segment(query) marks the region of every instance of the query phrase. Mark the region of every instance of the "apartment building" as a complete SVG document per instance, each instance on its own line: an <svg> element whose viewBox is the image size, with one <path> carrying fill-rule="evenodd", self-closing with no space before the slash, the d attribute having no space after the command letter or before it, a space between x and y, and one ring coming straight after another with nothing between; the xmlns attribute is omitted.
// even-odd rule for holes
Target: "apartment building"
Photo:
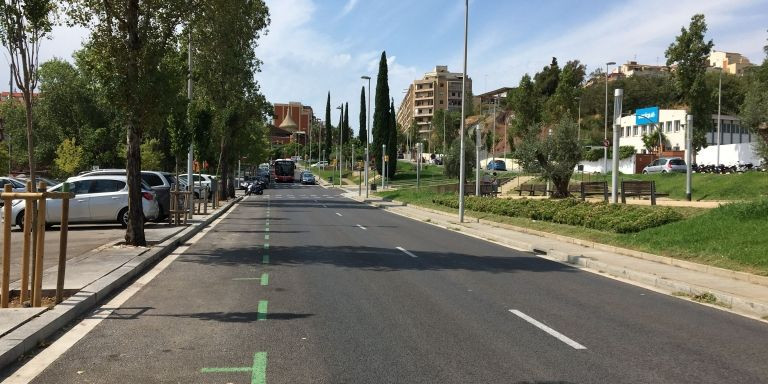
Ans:
<svg viewBox="0 0 768 384"><path fill-rule="evenodd" d="M397 112L397 122L404 131L415 121L420 132L428 132L431 128L432 119L436 110L460 111L462 106L462 82L463 74L449 72L447 66L436 66L434 71L426 73L422 79L413 81L409 86ZM472 80L467 76L466 83L466 91L468 95L472 95Z"/></svg>
<svg viewBox="0 0 768 384"><path fill-rule="evenodd" d="M709 63L711 67L722 68L725 73L736 75L743 75L745 69L754 65L746 57L738 53L719 51L711 51L709 58Z"/></svg>

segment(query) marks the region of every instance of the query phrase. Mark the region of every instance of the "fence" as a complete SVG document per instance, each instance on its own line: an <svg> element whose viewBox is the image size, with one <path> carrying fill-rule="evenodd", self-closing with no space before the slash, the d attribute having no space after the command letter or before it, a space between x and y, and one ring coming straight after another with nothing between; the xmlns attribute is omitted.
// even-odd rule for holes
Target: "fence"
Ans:
<svg viewBox="0 0 768 384"><path fill-rule="evenodd" d="M0 307L8 308L10 301L10 270L12 231L12 200L24 200L25 208L23 227L23 240L21 272L20 303L24 302L31 297L31 306L36 307L42 306L42 279L45 251L46 216L46 199L62 199L58 269L55 301L59 304L63 299L63 294L66 260L69 206L69 199L73 198L75 194L69 192L69 184L63 183L61 192L47 192L45 182L40 182L37 188L38 192L12 192L11 185L6 185L0 197L4 202L4 216L2 278L0 286ZM32 190L32 183L27 181L27 191ZM30 261L32 261L32 273L30 277ZM37 214L34 216L35 206Z"/></svg>

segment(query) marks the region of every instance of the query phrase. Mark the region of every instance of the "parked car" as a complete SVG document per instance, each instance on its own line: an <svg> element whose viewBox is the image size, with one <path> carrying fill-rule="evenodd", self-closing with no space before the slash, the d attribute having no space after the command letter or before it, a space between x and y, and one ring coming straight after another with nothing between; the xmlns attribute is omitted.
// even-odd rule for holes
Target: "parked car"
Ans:
<svg viewBox="0 0 768 384"><path fill-rule="evenodd" d="M494 161L489 161L486 166L487 171L488 170L501 171L506 171L506 164L504 160L492 160Z"/></svg>
<svg viewBox="0 0 768 384"><path fill-rule="evenodd" d="M203 190L208 186L208 197L209 199L213 197L214 189L216 184L215 180L215 176L207 174L199 174L193 173L194 192L194 196L197 200L203 194ZM187 178L189 177L185 174L180 174L178 182L185 187L188 185Z"/></svg>
<svg viewBox="0 0 768 384"><path fill-rule="evenodd" d="M141 175L142 181L149 185L152 190L155 191L160 209L160 213L157 220L160 221L167 217L170 207L170 200L171 196L170 191L175 187L176 181L174 175L166 172L154 171L141 171ZM78 176L90 176L105 175L126 176L126 169L101 169L103 170L89 171L81 174Z"/></svg>
<svg viewBox="0 0 768 384"><path fill-rule="evenodd" d="M74 193L75 197L69 201L69 223L118 223L125 228L128 223L128 188L125 176L109 175L101 175L97 176L79 176L68 179L66 183L70 183L70 191ZM142 182L142 207L145 220L155 220L160 212L155 193L147 184ZM46 202L46 225L60 224L61 212L61 200L48 198ZM25 200L14 200L10 219L12 224L23 227L25 210ZM48 189L53 192L60 191L64 182Z"/></svg>
<svg viewBox="0 0 768 384"><path fill-rule="evenodd" d="M645 167L642 172L643 174L656 173L667 173L676 172L685 173L687 169L685 162L682 158L676 157L672 157L670 158L660 158Z"/></svg>
<svg viewBox="0 0 768 384"><path fill-rule="evenodd" d="M36 179L35 184L39 183L41 181L46 183L47 187L50 187L61 183L61 181L56 180L36 175ZM15 179L20 182L26 185L28 178L26 175L21 174L23 175L18 175Z"/></svg>
<svg viewBox="0 0 768 384"><path fill-rule="evenodd" d="M0 177L0 191L4 191L5 185L11 185L12 192L26 192L26 185L22 181L9 177ZM0 207L4 207L4 200L0 200Z"/></svg>
<svg viewBox="0 0 768 384"><path fill-rule="evenodd" d="M306 171L302 173L300 180L301 180L301 184L306 184L313 185L317 183L313 174Z"/></svg>
<svg viewBox="0 0 768 384"><path fill-rule="evenodd" d="M328 166L328 161L319 161L311 165L311 167L321 168L325 169L324 168Z"/></svg>

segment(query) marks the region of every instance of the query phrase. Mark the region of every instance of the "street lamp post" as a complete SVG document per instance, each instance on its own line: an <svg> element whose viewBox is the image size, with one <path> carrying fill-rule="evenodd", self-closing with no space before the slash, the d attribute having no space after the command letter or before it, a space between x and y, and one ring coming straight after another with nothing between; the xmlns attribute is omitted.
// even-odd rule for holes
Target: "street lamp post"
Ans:
<svg viewBox="0 0 768 384"><path fill-rule="evenodd" d="M620 138L619 136L620 122L623 106L623 89L615 89L614 94L614 108L613 127L612 178L612 185L611 202L615 205L618 201L618 190L619 156L619 142Z"/></svg>
<svg viewBox="0 0 768 384"><path fill-rule="evenodd" d="M366 100L368 109L368 113L366 116L366 122L367 126L366 135L365 162L364 166L365 166L364 174L366 189L366 198L368 198L369 190L369 174L368 176L369 168L369 146L370 124L370 118L371 120L370 111L371 102L370 99L370 82L371 78L368 76L363 76L360 78L368 81L368 99Z"/></svg>
<svg viewBox="0 0 768 384"><path fill-rule="evenodd" d="M607 140L608 122L608 74L609 66L617 64L614 62L606 62L606 69L605 94L605 98L604 131L604 141L603 146L604 150L603 169L604 174L607 170L607 147L605 141Z"/></svg>
<svg viewBox="0 0 768 384"><path fill-rule="evenodd" d="M465 23L463 63L462 84L462 97L461 110L460 133L460 163L459 200L459 221L463 223L464 215L464 203L465 181L465 158L464 154L465 142L464 134L465 118L465 111L467 64L468 16L468 0L465 0Z"/></svg>
<svg viewBox="0 0 768 384"><path fill-rule="evenodd" d="M685 152L686 160L685 158L686 166L686 200L691 202L692 196L692 169L691 167L693 147L692 144L693 128L693 115L689 114L687 115L686 134L686 154Z"/></svg>
<svg viewBox="0 0 768 384"><path fill-rule="evenodd" d="M475 129L476 135L476 169L475 171L476 175L475 192L475 196L480 196L480 160L481 138L481 133L480 124L478 124Z"/></svg>
<svg viewBox="0 0 768 384"><path fill-rule="evenodd" d="M716 151L716 166L720 166L720 157L721 135L721 96L722 78L723 68L719 68L719 76L718 97L717 132L717 138L716 142L717 146Z"/></svg>
<svg viewBox="0 0 768 384"><path fill-rule="evenodd" d="M580 143L580 139L581 121L581 112L580 114L581 106L581 98L579 97L575 97L575 101L576 99L578 103L578 120L577 127L578 125L577 134L577 143Z"/></svg>
<svg viewBox="0 0 768 384"><path fill-rule="evenodd" d="M382 157L381 155L382 161L382 190L384 190L385 186L385 180L387 172L386 171L386 167L387 163L386 162L386 144L382 144Z"/></svg>
<svg viewBox="0 0 768 384"><path fill-rule="evenodd" d="M341 111L340 117L339 130L339 149L337 161L339 165L339 187L342 188L342 171L343 163L342 159L343 147L343 129L344 131L343 122L343 104L336 108Z"/></svg>

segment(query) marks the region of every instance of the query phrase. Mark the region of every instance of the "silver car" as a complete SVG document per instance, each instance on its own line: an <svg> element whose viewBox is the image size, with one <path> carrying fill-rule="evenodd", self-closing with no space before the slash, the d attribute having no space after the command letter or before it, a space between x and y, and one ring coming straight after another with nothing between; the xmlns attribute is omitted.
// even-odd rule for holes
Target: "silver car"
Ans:
<svg viewBox="0 0 768 384"><path fill-rule="evenodd" d="M0 191L4 190L5 185L11 185L12 189L12 192L26 192L26 185L22 181L9 177L0 177ZM0 200L0 207L4 206L4 200Z"/></svg>
<svg viewBox="0 0 768 384"><path fill-rule="evenodd" d="M656 173L667 173L676 172L685 173L687 169L685 162L682 158L676 157L672 157L670 158L660 158L645 167L642 172L643 174Z"/></svg>
<svg viewBox="0 0 768 384"><path fill-rule="evenodd" d="M125 176L84 176L74 177L67 180L70 185L70 191L76 194L69 204L69 223L118 223L124 227L128 225L128 188ZM153 220L157 218L160 212L155 193L146 184L142 182L142 206L145 220ZM59 224L61 217L61 199L46 199L46 225ZM21 228L24 222L25 200L14 200L12 204L11 223L15 224ZM63 185L63 182L49 189L49 191L60 191Z"/></svg>

